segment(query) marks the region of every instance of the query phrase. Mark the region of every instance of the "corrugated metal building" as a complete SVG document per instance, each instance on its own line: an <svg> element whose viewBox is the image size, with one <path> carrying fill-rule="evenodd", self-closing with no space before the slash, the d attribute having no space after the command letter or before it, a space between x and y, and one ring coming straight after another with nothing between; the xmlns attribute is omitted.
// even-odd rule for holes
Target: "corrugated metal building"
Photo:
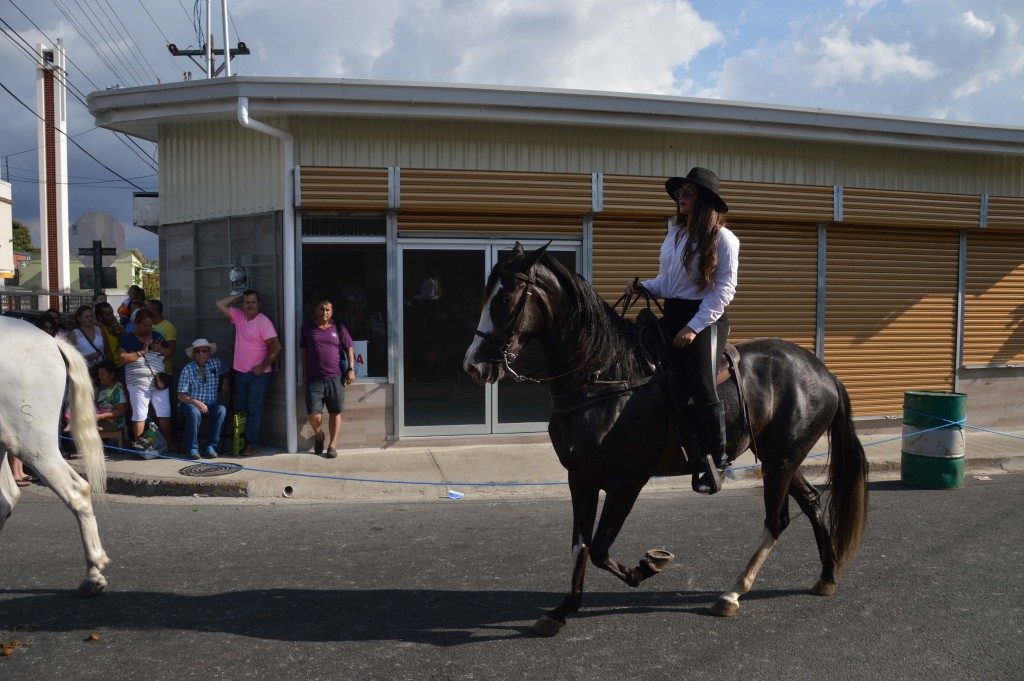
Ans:
<svg viewBox="0 0 1024 681"><path fill-rule="evenodd" d="M663 192L663 179L702 164L721 175L732 227L742 241L739 289L730 311L734 341L763 335L782 336L817 353L847 385L862 424L900 415L904 390L960 390L969 393L971 409L995 428L1017 422L1024 396L1024 128L864 115L678 98L554 90L333 80L236 77L93 93L88 102L98 124L160 143L160 251L163 300L182 337L207 336L229 347L234 333L212 304L228 292L227 271L234 264L246 269L286 347L268 399L268 438L293 450L310 446L301 429L305 412L295 401L296 329L317 299L327 297L360 342L361 381L348 392L344 443L363 447L392 437L530 434L545 430L549 402L543 387L518 385L474 386L461 374L460 361L476 323L481 285L500 251L520 240L530 246L553 240L551 249L613 302L629 278L655 274L659 246L674 208ZM540 358L530 354L521 361L535 369Z"/></svg>

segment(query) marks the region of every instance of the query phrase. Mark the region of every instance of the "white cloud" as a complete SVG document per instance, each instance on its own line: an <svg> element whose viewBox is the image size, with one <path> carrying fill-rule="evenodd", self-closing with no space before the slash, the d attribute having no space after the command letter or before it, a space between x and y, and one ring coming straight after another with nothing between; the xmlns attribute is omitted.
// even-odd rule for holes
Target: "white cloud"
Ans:
<svg viewBox="0 0 1024 681"><path fill-rule="evenodd" d="M956 119L1020 125L1024 118L1024 3L995 0L902 0L898 2L846 2L857 11L839 15L823 12L794 19L789 35L765 37L742 53L726 56L716 81L706 90L720 98L809 107Z"/></svg>
<svg viewBox="0 0 1024 681"><path fill-rule="evenodd" d="M912 56L913 46L908 42L893 44L884 42L872 36L860 42L851 41L849 28L843 27L833 36L821 36L821 48L815 62L809 65L813 84L822 87L844 81L881 83L906 77L919 80L929 80L938 75L938 69L928 61Z"/></svg>
<svg viewBox="0 0 1024 681"><path fill-rule="evenodd" d="M493 4L484 0L434 0L408 5L392 26L392 45L380 55L368 55L369 74L339 74L371 77L572 88L658 93L678 93L675 71L705 48L721 40L721 33L714 25L700 17L689 3L657 0L530 0ZM353 51L343 47L346 56Z"/></svg>
<svg viewBox="0 0 1024 681"><path fill-rule="evenodd" d="M960 16L964 24L988 36L994 35L996 28L991 22L978 18L973 11L968 10Z"/></svg>

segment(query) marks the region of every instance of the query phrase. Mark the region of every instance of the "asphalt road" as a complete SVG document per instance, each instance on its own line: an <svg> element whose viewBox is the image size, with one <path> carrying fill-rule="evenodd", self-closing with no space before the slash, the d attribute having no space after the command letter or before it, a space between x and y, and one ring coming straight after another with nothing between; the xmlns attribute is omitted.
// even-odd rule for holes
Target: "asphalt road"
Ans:
<svg viewBox="0 0 1024 681"><path fill-rule="evenodd" d="M98 512L104 546L112 558L107 593L89 600L72 595L84 571L74 518L47 491L34 486L24 497L0 537L4 589L0 590L0 641L21 645L0 660L0 679L160 679L653 679L986 679L1024 679L1023 475L999 475L957 491L919 491L894 482L872 483L870 527L859 558L845 570L837 596L823 599L807 592L818 576L817 556L808 522L797 516L734 619L718 619L706 610L744 566L760 537L762 512L759 488L730 489L712 498L661 493L643 494L612 554L632 565L650 548L666 548L678 556L673 566L635 590L591 566L583 609L555 639L535 638L529 629L536 618L560 601L569 583L571 510L567 498L315 504L283 500L271 503L232 500L111 498Z"/></svg>

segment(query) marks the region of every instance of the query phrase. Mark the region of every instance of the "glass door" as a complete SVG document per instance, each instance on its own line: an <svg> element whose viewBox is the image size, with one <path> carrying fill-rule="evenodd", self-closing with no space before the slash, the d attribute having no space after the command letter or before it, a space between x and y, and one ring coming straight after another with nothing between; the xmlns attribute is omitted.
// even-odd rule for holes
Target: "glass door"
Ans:
<svg viewBox="0 0 1024 681"><path fill-rule="evenodd" d="M400 354L396 414L400 437L545 432L550 414L550 399L546 386L505 380L496 385L477 386L462 369L462 363L480 318L481 295L488 275L501 253L512 248L512 244L404 244L400 246L399 283L402 299L399 323ZM521 354L514 367L519 372L543 372L544 362L539 346L534 344ZM548 251L575 272L578 255L576 246L558 247L552 245Z"/></svg>

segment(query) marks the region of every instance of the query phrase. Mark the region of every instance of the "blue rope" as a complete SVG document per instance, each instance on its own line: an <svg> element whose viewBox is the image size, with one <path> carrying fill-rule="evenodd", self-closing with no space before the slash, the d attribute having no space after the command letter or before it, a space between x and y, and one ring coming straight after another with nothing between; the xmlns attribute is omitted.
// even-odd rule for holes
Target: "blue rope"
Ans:
<svg viewBox="0 0 1024 681"><path fill-rule="evenodd" d="M524 487L565 486L568 482L475 482L453 481L444 482L422 481L408 481L326 475L279 471L243 466L239 464L214 462L206 459L203 464L251 472L273 474L305 478L352 482L418 486L505 487ZM1011 438L1024 440L1023 437L966 424L966 418L955 421L909 409L904 411L928 417L943 422L938 426L891 438L863 445L866 448L949 427L955 425L959 425L979 431ZM186 459L160 454L156 452L146 452L149 457L195 464L195 459ZM139 451L104 445L106 449L120 451L137 456ZM760 468L762 464L756 463L751 465L730 467L730 470L743 470ZM831 450L821 453L807 455L806 459L825 457L831 454ZM652 476L653 480L671 476ZM59 436L63 439L72 440L72 438Z"/></svg>

